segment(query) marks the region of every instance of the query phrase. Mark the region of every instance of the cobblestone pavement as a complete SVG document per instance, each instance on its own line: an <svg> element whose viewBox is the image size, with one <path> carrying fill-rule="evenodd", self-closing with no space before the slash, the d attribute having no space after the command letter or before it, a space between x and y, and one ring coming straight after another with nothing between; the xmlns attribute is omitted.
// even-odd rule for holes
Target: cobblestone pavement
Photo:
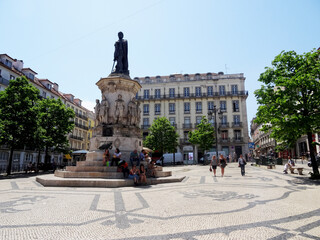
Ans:
<svg viewBox="0 0 320 240"><path fill-rule="evenodd" d="M130 187L113 189L93 188L46 188L35 181L35 177L0 180L0 239L120 239L139 240L168 239L175 240L190 239L194 240L209 239L320 239L320 200L319 182L312 182L308 180L308 169L304 171L306 175L300 176L296 174L282 174L282 165L272 170L262 167L246 166L246 177L241 177L240 170L234 162L226 167L225 176L221 177L219 167L217 177L213 177L208 166L182 166L166 168L173 171L173 175L186 177L182 183L163 184L141 187Z"/></svg>

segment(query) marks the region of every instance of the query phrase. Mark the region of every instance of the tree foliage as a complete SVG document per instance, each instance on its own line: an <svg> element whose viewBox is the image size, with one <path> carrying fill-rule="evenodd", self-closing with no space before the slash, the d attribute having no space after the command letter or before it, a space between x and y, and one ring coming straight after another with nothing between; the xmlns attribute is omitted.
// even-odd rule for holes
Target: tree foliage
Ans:
<svg viewBox="0 0 320 240"><path fill-rule="evenodd" d="M162 155L165 152L175 152L178 145L178 139L179 135L176 132L175 128L171 124L167 118L163 117L162 117L155 120L152 125L149 129L149 134L146 138L144 142L144 145L154 150L158 150Z"/></svg>
<svg viewBox="0 0 320 240"><path fill-rule="evenodd" d="M213 145L215 140L214 133L215 133L214 128L211 123L209 123L207 118L204 115L199 125L197 125L197 129L196 129L193 131L189 132L189 142L195 145L199 145L199 148L203 150L204 151L209 150Z"/></svg>
<svg viewBox="0 0 320 240"><path fill-rule="evenodd" d="M7 166L7 174L11 174L12 157L14 149L33 141L34 133L37 126L37 112L34 110L39 98L39 90L31 85L25 77L21 77L14 80L10 80L9 86L4 91L0 92L0 126L1 124L0 138L1 144L7 145L10 149L10 153Z"/></svg>
<svg viewBox="0 0 320 240"><path fill-rule="evenodd" d="M48 148L53 148L59 151L63 151L68 145L67 134L73 130L74 126L72 119L75 115L73 110L68 108L62 103L60 99L44 99L39 102L37 106L38 116L38 122L37 120L38 127L36 137L35 139L37 144L40 145L37 147L46 147L46 156Z"/></svg>
<svg viewBox="0 0 320 240"><path fill-rule="evenodd" d="M286 52L282 52L276 57L272 63L272 67L266 67L266 71L260 75L259 81L263 83L260 89L254 91L259 105L257 115L255 122L263 125L263 130L271 132L270 136L279 142L281 147L293 147L299 137L307 133L310 152L312 160L314 172L318 172L312 144L312 133L316 132L320 130L320 85L319 81L320 71L320 50L310 52L300 55L293 51Z"/></svg>

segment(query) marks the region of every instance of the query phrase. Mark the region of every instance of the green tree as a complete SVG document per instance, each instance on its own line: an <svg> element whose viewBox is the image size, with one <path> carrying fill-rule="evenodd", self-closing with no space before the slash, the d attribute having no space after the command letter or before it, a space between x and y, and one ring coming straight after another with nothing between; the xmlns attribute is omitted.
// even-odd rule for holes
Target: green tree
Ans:
<svg viewBox="0 0 320 240"><path fill-rule="evenodd" d="M257 115L255 122L263 125L263 131L271 131L271 137L280 143L280 147L286 146L291 147L295 144L298 138L306 134L307 136L313 170L314 174L319 174L318 167L315 158L314 146L312 143L312 133L318 132L320 128L320 85L319 81L320 71L320 50L313 51L300 55L293 51L286 52L282 52L276 57L272 63L272 67L266 67L266 71L260 75L259 81L265 84L261 88L255 91L255 95L259 105Z"/></svg>
<svg viewBox="0 0 320 240"><path fill-rule="evenodd" d="M215 133L214 128L205 116L203 116L201 122L197 125L197 129L193 131L189 132L189 142L195 145L199 145L199 148L203 150L204 153L206 153L206 150L210 149L212 147L215 140L214 133ZM204 156L204 163L207 159L205 154Z"/></svg>
<svg viewBox="0 0 320 240"><path fill-rule="evenodd" d="M13 154L14 150L18 148L22 148L25 144L33 141L34 135L36 128L37 112L35 108L39 98L39 90L30 84L25 77L21 77L14 80L10 80L9 86L4 91L0 92L0 125L2 125L0 133L0 143L9 146L10 152L8 160L6 173L10 176L11 172Z"/></svg>
<svg viewBox="0 0 320 240"><path fill-rule="evenodd" d="M165 152L175 153L176 149L177 145L178 147L178 139L179 135L176 132L175 128L171 124L167 118L163 117L162 117L155 120L152 125L149 129L149 134L146 138L144 142L144 145L149 148L153 150L158 150L162 156Z"/></svg>
<svg viewBox="0 0 320 240"><path fill-rule="evenodd" d="M44 99L39 102L37 106L38 114L38 122L37 120L38 128L36 134L35 143L39 149L45 148L45 164L47 164L50 158L48 154L49 149L53 148L58 151L64 151L68 147L69 143L67 138L67 134L71 132L74 128L74 124L73 119L75 115L72 109L68 108L62 103L60 99Z"/></svg>

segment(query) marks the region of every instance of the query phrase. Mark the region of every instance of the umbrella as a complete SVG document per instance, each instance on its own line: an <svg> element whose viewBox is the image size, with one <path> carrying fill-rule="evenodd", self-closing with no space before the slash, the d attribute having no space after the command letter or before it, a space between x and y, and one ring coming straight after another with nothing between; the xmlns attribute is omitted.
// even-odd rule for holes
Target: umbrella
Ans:
<svg viewBox="0 0 320 240"><path fill-rule="evenodd" d="M76 151L75 151L71 154L85 154L89 152L90 151L84 150L78 150Z"/></svg>
<svg viewBox="0 0 320 240"><path fill-rule="evenodd" d="M141 149L147 152L151 152L152 153L153 152L150 148L144 147Z"/></svg>
<svg viewBox="0 0 320 240"><path fill-rule="evenodd" d="M112 143L106 143L102 145L98 148L101 150L110 149L112 149Z"/></svg>

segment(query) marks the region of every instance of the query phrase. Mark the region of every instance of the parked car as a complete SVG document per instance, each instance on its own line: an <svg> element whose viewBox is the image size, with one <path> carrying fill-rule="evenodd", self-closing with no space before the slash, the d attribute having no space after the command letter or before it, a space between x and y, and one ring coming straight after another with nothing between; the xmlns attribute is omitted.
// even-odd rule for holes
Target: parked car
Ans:
<svg viewBox="0 0 320 240"><path fill-rule="evenodd" d="M216 157L216 152L208 152L206 153L207 161L210 162L212 158L212 156L213 156L215 155ZM225 157L223 158L227 158L226 153L223 151L218 151L218 156L219 154L218 158L221 154ZM203 157L199 159L199 163L203 163L204 159L204 157Z"/></svg>
<svg viewBox="0 0 320 240"><path fill-rule="evenodd" d="M164 165L166 165L173 164L174 160L173 159L173 153L166 153L168 154L163 154L163 161ZM181 153L175 153L175 164L183 164L183 154ZM161 158L155 162L157 163L155 164L159 165L162 165L162 160Z"/></svg>

